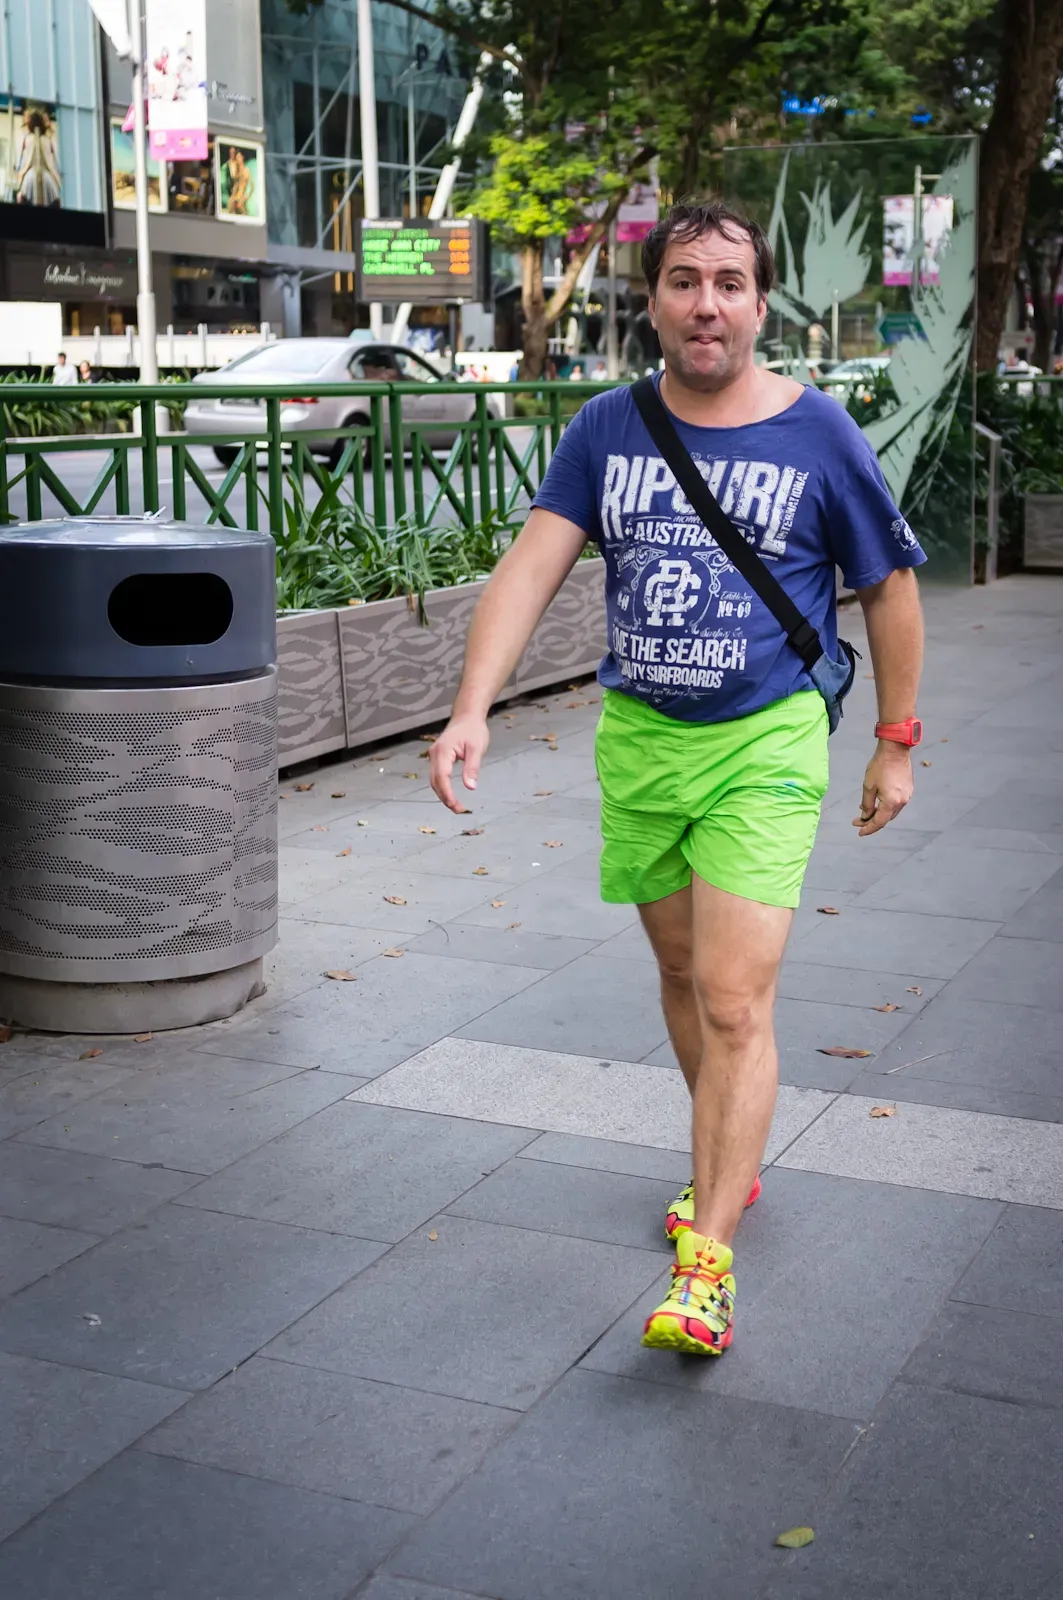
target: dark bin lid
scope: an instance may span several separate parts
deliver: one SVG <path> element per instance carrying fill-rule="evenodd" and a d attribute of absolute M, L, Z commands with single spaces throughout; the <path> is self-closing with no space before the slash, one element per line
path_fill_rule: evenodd
<path fill-rule="evenodd" d="M 275 548 L 271 535 L 252 531 L 163 521 L 153 518 L 84 516 L 20 524 L 0 529 L 0 678 L 39 683 L 192 683 L 247 675 L 276 663 Z"/>
<path fill-rule="evenodd" d="M 151 517 L 115 516 L 85 516 L 79 517 L 47 519 L 0 528 L 0 541 L 22 545 L 38 545 L 50 549 L 90 548 L 95 549 L 229 549 L 247 546 L 272 547 L 274 542 L 269 534 L 247 530 L 164 521 Z"/>

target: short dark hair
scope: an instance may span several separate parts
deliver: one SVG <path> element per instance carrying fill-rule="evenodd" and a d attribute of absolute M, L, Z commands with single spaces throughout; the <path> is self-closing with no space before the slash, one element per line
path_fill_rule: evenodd
<path fill-rule="evenodd" d="M 754 249 L 755 281 L 758 298 L 766 298 L 774 282 L 775 266 L 773 250 L 765 232 L 758 223 L 718 201 L 677 202 L 652 229 L 643 242 L 641 257 L 643 273 L 651 293 L 655 294 L 667 245 L 674 243 L 688 243 L 711 231 L 737 242 L 736 234 L 745 234 Z"/>

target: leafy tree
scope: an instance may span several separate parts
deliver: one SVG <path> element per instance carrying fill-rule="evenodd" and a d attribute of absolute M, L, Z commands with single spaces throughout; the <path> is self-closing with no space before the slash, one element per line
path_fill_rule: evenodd
<path fill-rule="evenodd" d="M 1055 107 L 1063 61 L 1063 0 L 946 0 L 902 0 L 894 6 L 880 0 L 877 27 L 884 48 L 906 63 L 913 83 L 935 112 L 935 128 L 980 132 L 976 365 L 981 372 L 994 369 L 1008 302 L 1023 253 L 1024 224 L 1030 203 L 1035 237 L 1047 183 L 1036 176 L 1047 154 L 1046 127 Z"/>
<path fill-rule="evenodd" d="M 644 176 L 659 144 L 642 130 L 652 124 L 652 105 L 624 62 L 624 48 L 645 8 L 647 0 L 617 0 L 609 9 L 591 0 L 444 0 L 432 11 L 409 0 L 387 0 L 400 9 L 431 22 L 453 36 L 466 51 L 466 64 L 484 52 L 498 64 L 491 78 L 492 95 L 481 114 L 481 127 L 469 148 L 474 165 L 480 156 L 478 177 L 464 204 L 491 224 L 496 238 L 518 255 L 524 320 L 522 377 L 538 377 L 542 372 L 550 333 L 570 303 L 580 269 L 605 234 L 634 178 Z M 543 278 L 546 240 L 579 228 L 587 231 L 570 256 L 558 284 L 547 294 Z"/>

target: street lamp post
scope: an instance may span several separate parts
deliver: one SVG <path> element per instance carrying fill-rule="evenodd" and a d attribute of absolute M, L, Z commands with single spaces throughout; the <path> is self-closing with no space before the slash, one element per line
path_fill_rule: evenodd
<path fill-rule="evenodd" d="M 358 0 L 357 15 L 361 137 L 364 214 L 366 220 L 372 221 L 380 218 L 379 164 L 377 131 L 375 67 L 371 0 Z M 379 301 L 370 301 L 369 308 L 371 333 L 375 339 L 381 339 L 383 332 L 383 307 Z"/>
<path fill-rule="evenodd" d="M 137 313 L 140 344 L 140 382 L 155 385 L 158 379 L 155 302 L 153 290 L 149 219 L 148 169 L 147 157 L 145 32 L 142 0 L 129 0 L 130 37 L 132 45 L 133 82 L 135 205 L 136 244 L 138 280 Z"/>

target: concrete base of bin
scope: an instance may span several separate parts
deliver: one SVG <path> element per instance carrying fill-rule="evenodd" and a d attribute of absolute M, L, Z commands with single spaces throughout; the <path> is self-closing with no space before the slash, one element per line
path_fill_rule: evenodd
<path fill-rule="evenodd" d="M 228 1018 L 264 991 L 263 960 L 259 958 L 221 972 L 189 978 L 142 982 L 92 984 L 48 981 L 0 974 L 0 1017 L 25 1028 L 62 1033 L 136 1034 L 185 1028 Z"/>

